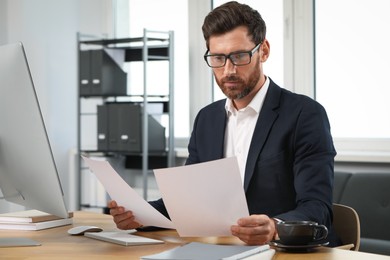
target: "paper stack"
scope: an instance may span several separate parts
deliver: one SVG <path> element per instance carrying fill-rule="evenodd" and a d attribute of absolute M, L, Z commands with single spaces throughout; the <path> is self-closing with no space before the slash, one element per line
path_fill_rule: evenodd
<path fill-rule="evenodd" d="M 39 230 L 61 226 L 73 224 L 73 213 L 71 212 L 69 213 L 69 217 L 65 219 L 57 216 L 40 211 L 36 210 L 28 210 L 24 211 L 14 212 L 0 214 L 0 229 L 13 230 Z"/>

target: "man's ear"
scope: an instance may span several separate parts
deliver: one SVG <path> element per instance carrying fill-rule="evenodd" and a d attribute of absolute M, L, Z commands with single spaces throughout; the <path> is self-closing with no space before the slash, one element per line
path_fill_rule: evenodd
<path fill-rule="evenodd" d="M 268 41 L 268 40 L 265 39 L 261 46 L 260 47 L 260 52 L 261 50 L 260 55 L 261 55 L 260 57 L 260 61 L 263 62 L 267 61 L 268 58 L 270 53 L 270 45 Z"/>

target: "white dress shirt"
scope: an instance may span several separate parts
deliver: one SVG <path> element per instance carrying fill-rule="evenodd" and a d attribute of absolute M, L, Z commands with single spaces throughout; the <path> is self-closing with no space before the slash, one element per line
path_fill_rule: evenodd
<path fill-rule="evenodd" d="M 267 76 L 265 83 L 254 97 L 247 107 L 237 110 L 230 99 L 226 100 L 225 108 L 227 115 L 227 126 L 225 132 L 225 136 L 224 157 L 231 157 L 236 156 L 237 158 L 242 181 L 244 181 L 245 168 L 249 149 L 256 123 L 262 107 L 269 85 L 269 80 Z"/>

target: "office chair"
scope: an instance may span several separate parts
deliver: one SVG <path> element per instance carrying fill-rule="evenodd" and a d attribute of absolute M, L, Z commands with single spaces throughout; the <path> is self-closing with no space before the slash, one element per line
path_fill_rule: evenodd
<path fill-rule="evenodd" d="M 359 217 L 356 211 L 352 208 L 348 206 L 340 204 L 334 203 L 333 206 L 333 227 L 336 233 L 340 238 L 342 242 L 342 245 L 336 248 L 358 251 L 360 246 L 360 224 Z"/>

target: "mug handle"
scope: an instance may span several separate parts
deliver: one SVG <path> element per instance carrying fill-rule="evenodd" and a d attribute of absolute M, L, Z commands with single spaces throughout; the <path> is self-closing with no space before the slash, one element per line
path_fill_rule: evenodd
<path fill-rule="evenodd" d="M 324 225 L 317 225 L 315 228 L 315 241 L 317 241 L 322 240 L 326 238 L 328 234 L 328 230 L 326 226 Z"/>

